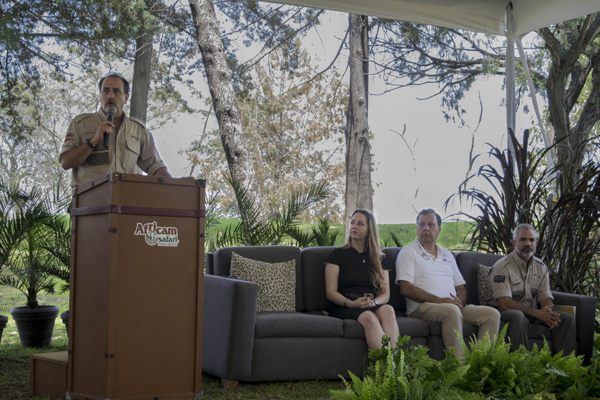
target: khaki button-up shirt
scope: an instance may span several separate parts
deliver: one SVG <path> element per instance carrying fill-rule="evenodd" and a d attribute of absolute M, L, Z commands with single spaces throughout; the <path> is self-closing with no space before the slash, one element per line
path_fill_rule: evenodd
<path fill-rule="evenodd" d="M 109 172 L 136 173 L 143 171 L 150 175 L 154 174 L 157 170 L 166 166 L 158 154 L 152 135 L 142 123 L 123 114 L 123 121 L 117 134 L 111 135 L 109 148 L 104 148 L 100 142 L 86 160 L 79 166 L 72 169 L 72 186 L 78 186 Z M 82 114 L 74 118 L 71 122 L 61 150 L 59 158 L 70 149 L 78 147 L 94 136 L 99 125 L 105 121 L 107 117 L 100 109 L 97 113 Z"/>
<path fill-rule="evenodd" d="M 530 308 L 537 309 L 542 301 L 548 298 L 553 299 L 550 289 L 548 269 L 540 259 L 535 257 L 530 261 L 529 265 L 514 252 L 504 257 L 494 264 L 489 276 L 490 284 L 493 294 L 493 300 L 490 305 L 498 306 L 497 299 L 503 297 L 508 297 Z"/>

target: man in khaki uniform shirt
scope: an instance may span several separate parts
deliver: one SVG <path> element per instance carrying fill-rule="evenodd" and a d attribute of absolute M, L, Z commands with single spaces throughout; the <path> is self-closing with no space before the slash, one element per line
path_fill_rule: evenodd
<path fill-rule="evenodd" d="M 137 173 L 144 171 L 149 175 L 166 176 L 170 175 L 156 148 L 152 135 L 140 121 L 126 116 L 123 110 L 129 96 L 129 82 L 120 74 L 112 72 L 108 74 L 99 81 L 101 108 L 96 113 L 82 114 L 74 118 L 70 124 L 59 157 L 60 163 L 65 170 L 72 169 L 72 185 L 77 186 L 90 181 L 108 172 Z M 107 121 L 107 110 L 110 106 L 115 109 L 113 122 Z M 110 136 L 108 147 L 104 147 L 103 142 L 105 134 Z"/>
<path fill-rule="evenodd" d="M 520 224 L 514 229 L 512 242 L 514 251 L 494 264 L 490 274 L 490 282 L 494 300 L 488 303 L 501 309 L 501 320 L 508 323 L 507 335 L 510 340 L 512 350 L 517 350 L 522 344 L 529 349 L 529 324 L 546 324 L 551 330 L 553 347 L 555 352 L 562 350 L 564 355 L 574 352 L 576 348 L 576 341 L 575 322 L 573 316 L 568 313 L 553 311 L 553 297 L 550 291 L 549 276 L 548 269 L 542 261 L 534 255 L 537 243 L 537 234 L 534 228 L 528 224 Z"/>

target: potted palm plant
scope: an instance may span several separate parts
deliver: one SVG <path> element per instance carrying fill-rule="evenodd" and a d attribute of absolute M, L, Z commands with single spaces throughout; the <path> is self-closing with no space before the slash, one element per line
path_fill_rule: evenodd
<path fill-rule="evenodd" d="M 16 323 L 22 345 L 28 347 L 44 347 L 50 344 L 54 327 L 54 322 L 59 310 L 57 306 L 38 304 L 38 295 L 43 292 L 53 293 L 56 285 L 55 279 L 51 276 L 46 267 L 52 256 L 46 249 L 48 242 L 52 237 L 50 229 L 46 225 L 52 218 L 50 202 L 36 190 L 29 193 L 2 188 L 0 231 L 1 258 L 2 264 L 7 271 L 0 276 L 0 284 L 13 287 L 22 292 L 26 298 L 25 306 L 11 308 L 11 314 Z"/>

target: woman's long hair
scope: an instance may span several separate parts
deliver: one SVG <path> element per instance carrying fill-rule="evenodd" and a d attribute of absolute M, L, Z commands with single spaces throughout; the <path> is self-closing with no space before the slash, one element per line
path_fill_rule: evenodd
<path fill-rule="evenodd" d="M 381 259 L 383 255 L 380 248 L 378 232 L 376 222 L 374 216 L 368 211 L 360 209 L 352 213 L 352 218 L 356 213 L 360 213 L 366 217 L 367 221 L 368 233 L 365 245 L 367 249 L 370 263 L 370 273 L 375 287 L 379 294 L 385 287 L 385 282 Z M 341 248 L 350 248 L 352 245 L 352 240 L 349 230 L 346 244 Z"/>

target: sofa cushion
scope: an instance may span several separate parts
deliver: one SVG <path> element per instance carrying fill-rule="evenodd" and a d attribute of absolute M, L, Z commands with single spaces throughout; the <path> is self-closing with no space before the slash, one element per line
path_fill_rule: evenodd
<path fill-rule="evenodd" d="M 328 257 L 335 248 L 332 246 L 324 246 L 322 247 L 310 247 L 306 248 L 301 251 L 303 290 L 304 307 L 301 311 L 310 312 L 325 310 L 329 309 L 330 303 L 326 296 L 325 285 L 325 262 Z"/>
<path fill-rule="evenodd" d="M 429 323 L 419 319 L 407 317 L 397 317 L 400 335 L 406 335 L 412 338 L 427 337 L 429 336 Z M 348 338 L 357 339 L 365 339 L 364 328 L 356 320 L 348 319 L 343 320 L 344 326 L 344 336 Z"/>
<path fill-rule="evenodd" d="M 428 337 L 430 334 L 430 326 L 428 322 L 420 319 L 408 317 L 397 317 L 399 332 L 400 335 L 407 335 L 415 338 L 418 337 Z"/>
<path fill-rule="evenodd" d="M 479 265 L 477 277 L 477 285 L 479 304 L 483 305 L 487 305 L 489 300 L 491 300 L 493 296 L 489 280 L 489 275 L 492 268 L 493 267 L 480 264 Z"/>
<path fill-rule="evenodd" d="M 399 286 L 395 283 L 396 275 L 395 264 L 397 257 L 401 250 L 401 247 L 392 247 L 388 248 L 383 248 L 382 251 L 385 255 L 387 264 L 390 268 L 389 272 L 390 280 L 390 297 L 389 304 L 392 305 L 397 312 L 405 313 L 406 309 L 406 304 L 404 296 L 401 294 Z"/>
<path fill-rule="evenodd" d="M 309 314 L 296 312 L 292 313 L 278 312 L 264 312 L 256 314 L 255 333 L 255 338 L 284 337 L 342 337 L 344 333 L 342 320 L 337 318 L 329 317 L 322 315 Z"/>
<path fill-rule="evenodd" d="M 463 251 L 457 253 L 455 257 L 458 267 L 462 275 L 466 282 L 467 296 L 467 304 L 479 304 L 477 281 L 478 270 L 480 264 L 484 265 L 493 266 L 502 256 L 497 254 L 473 252 L 469 251 Z"/>
<path fill-rule="evenodd" d="M 269 263 L 250 259 L 241 256 L 233 251 L 231 263 L 231 276 L 259 284 L 257 311 L 286 311 L 291 312 L 295 311 L 296 266 L 296 260 L 294 259 L 285 262 L 273 263 Z"/>

